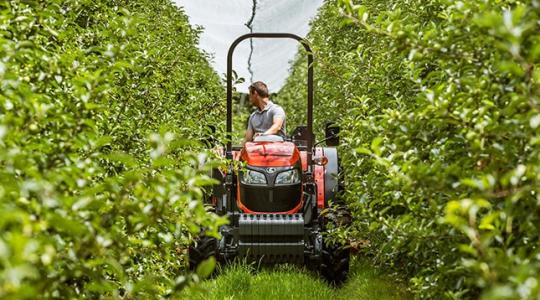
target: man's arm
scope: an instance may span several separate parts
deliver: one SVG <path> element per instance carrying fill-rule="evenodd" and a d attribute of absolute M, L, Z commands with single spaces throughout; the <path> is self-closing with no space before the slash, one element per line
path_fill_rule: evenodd
<path fill-rule="evenodd" d="M 244 141 L 242 145 L 242 146 L 247 142 L 248 142 L 252 141 L 253 137 L 254 134 L 252 129 L 250 128 L 248 128 L 245 133 Z"/>
<path fill-rule="evenodd" d="M 242 144 L 242 148 L 246 142 L 249 142 L 253 140 L 254 132 L 253 125 L 252 127 L 251 120 L 252 116 L 251 114 L 248 120 L 248 125 L 245 133 L 244 140 Z"/>
<path fill-rule="evenodd" d="M 278 133 L 282 127 L 283 125 L 284 119 L 280 117 L 274 117 L 273 121 L 273 125 L 266 131 L 262 134 L 265 135 L 274 135 Z"/>

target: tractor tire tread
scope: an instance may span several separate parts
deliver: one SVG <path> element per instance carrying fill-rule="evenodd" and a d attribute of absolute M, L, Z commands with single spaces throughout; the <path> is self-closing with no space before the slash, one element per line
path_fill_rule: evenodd
<path fill-rule="evenodd" d="M 205 260 L 213 256 L 217 258 L 217 253 L 218 243 L 217 239 L 212 237 L 204 236 L 198 240 L 196 244 L 190 246 L 188 251 L 189 263 L 189 270 L 195 270 L 200 263 Z"/>
<path fill-rule="evenodd" d="M 322 262 L 320 268 L 320 272 L 323 277 L 326 281 L 332 285 L 339 286 L 344 283 L 348 276 L 350 259 L 350 249 L 340 245 L 331 245 L 329 246 L 325 246 L 322 251 Z"/>

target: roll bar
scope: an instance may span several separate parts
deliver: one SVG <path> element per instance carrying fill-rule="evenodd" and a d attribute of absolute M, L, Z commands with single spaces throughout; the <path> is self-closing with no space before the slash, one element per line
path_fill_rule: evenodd
<path fill-rule="evenodd" d="M 307 98 L 307 129 L 308 133 L 307 150 L 307 162 L 310 166 L 312 157 L 313 135 L 313 64 L 313 54 L 308 42 L 304 39 L 294 34 L 288 33 L 251 33 L 240 36 L 232 43 L 229 49 L 227 59 L 227 120 L 226 124 L 227 138 L 226 158 L 232 159 L 232 81 L 232 74 L 233 54 L 236 47 L 240 42 L 250 38 L 288 38 L 296 40 L 302 44 L 307 52 L 308 58 Z"/>

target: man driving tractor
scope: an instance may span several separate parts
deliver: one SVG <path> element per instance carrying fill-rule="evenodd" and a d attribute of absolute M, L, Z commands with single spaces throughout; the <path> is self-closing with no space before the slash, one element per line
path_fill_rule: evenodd
<path fill-rule="evenodd" d="M 252 105 L 259 108 L 251 114 L 248 122 L 248 126 L 245 135 L 244 143 L 247 142 L 252 141 L 254 137 L 261 135 L 277 135 L 285 137 L 285 113 L 282 107 L 269 100 L 269 92 L 266 84 L 260 81 L 252 83 L 249 87 L 249 98 Z"/>
<path fill-rule="evenodd" d="M 227 62 L 227 102 L 226 131 L 228 139 L 225 152 L 220 154 L 227 160 L 226 171 L 213 172 L 213 178 L 218 182 L 213 187 L 207 204 L 220 216 L 226 216 L 229 222 L 219 227 L 220 237 L 202 235 L 189 249 L 189 269 L 194 270 L 203 262 L 213 256 L 218 262 L 227 263 L 239 258 L 260 264 L 289 263 L 300 264 L 316 271 L 331 284 L 339 285 L 345 281 L 348 273 L 350 252 L 348 243 L 327 240 L 327 233 L 337 226 L 345 226 L 341 216 L 350 215 L 347 209 L 329 210 L 331 203 L 338 203 L 342 200 L 338 197 L 343 191 L 339 173 L 340 168 L 337 150 L 338 140 L 334 129 L 327 126 L 325 133 L 325 146 L 315 140 L 313 132 L 313 54 L 306 40 L 293 34 L 283 33 L 250 33 L 237 38 L 230 47 Z M 249 88 L 250 103 L 258 109 L 250 115 L 243 146 L 232 146 L 233 113 L 232 106 L 233 102 L 232 61 L 234 49 L 241 41 L 251 38 L 290 38 L 299 41 L 306 51 L 308 60 L 306 109 L 307 125 L 299 125 L 291 139 L 285 139 L 285 113 L 283 109 L 269 100 L 268 87 L 262 82 L 255 82 Z M 242 167 L 238 168 L 233 160 L 242 161 Z M 340 212 L 335 214 L 327 211 Z"/>

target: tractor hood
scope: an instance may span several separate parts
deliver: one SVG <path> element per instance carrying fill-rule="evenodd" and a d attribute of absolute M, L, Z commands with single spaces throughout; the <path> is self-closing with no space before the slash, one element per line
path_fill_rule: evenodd
<path fill-rule="evenodd" d="M 251 166 L 264 167 L 278 167 L 293 166 L 300 160 L 300 154 L 294 143 L 290 142 L 247 142 L 241 152 L 241 159 Z"/>

